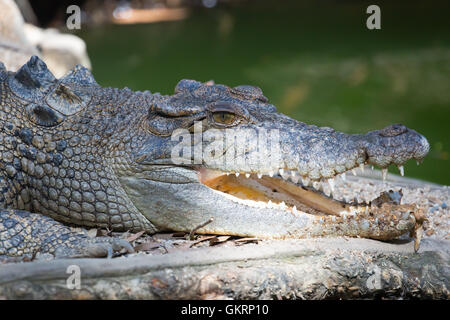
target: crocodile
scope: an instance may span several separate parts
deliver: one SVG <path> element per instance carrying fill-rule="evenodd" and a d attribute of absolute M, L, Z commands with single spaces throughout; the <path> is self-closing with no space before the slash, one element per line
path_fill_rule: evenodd
<path fill-rule="evenodd" d="M 430 148 L 425 136 L 397 123 L 365 134 L 347 134 L 328 128 L 305 124 L 278 112 L 258 87 L 247 85 L 230 87 L 212 82 L 181 80 L 177 85 L 173 95 L 101 87 L 87 68 L 78 65 L 59 80 L 50 72 L 43 61 L 34 56 L 15 73 L 0 66 L 0 257 L 33 257 L 39 253 L 47 253 L 57 257 L 107 257 L 134 250 L 127 241 L 113 237 L 89 237 L 78 227 L 152 233 L 166 230 L 274 239 L 343 236 L 390 240 L 409 233 L 419 238 L 424 215 L 417 204 L 401 204 L 401 193 L 388 190 L 368 203 L 360 203 L 356 200 L 333 198 L 333 179 L 359 167 L 374 165 L 386 172 L 389 165 L 397 165 L 403 174 L 403 163 L 410 159 L 423 160 Z"/>

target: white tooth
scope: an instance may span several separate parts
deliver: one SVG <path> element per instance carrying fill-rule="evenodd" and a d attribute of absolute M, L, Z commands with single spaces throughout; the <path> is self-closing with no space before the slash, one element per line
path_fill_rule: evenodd
<path fill-rule="evenodd" d="M 356 176 L 357 176 L 356 170 L 354 169 L 351 170 L 353 175 Z"/>
<path fill-rule="evenodd" d="M 297 209 L 295 205 L 292 209 L 293 213 L 297 213 Z"/>
<path fill-rule="evenodd" d="M 260 173 L 258 173 L 257 176 L 260 180 L 262 178 L 262 174 Z"/>
<path fill-rule="evenodd" d="M 287 206 L 286 205 L 284 201 L 282 201 L 281 204 L 280 204 L 283 209 Z"/>
<path fill-rule="evenodd" d="M 401 176 L 404 176 L 404 168 L 401 164 L 401 166 L 398 166 L 399 171 L 400 171 Z"/>
<path fill-rule="evenodd" d="M 269 173 L 270 178 L 271 176 L 272 178 L 274 174 L 271 170 Z"/>
<path fill-rule="evenodd" d="M 291 181 L 297 184 L 300 178 L 299 176 L 291 176 Z"/>
<path fill-rule="evenodd" d="M 284 180 L 288 180 L 290 175 L 290 174 L 288 170 L 286 171 L 285 171 L 282 169 L 280 169 L 280 174 L 281 176 Z"/>
<path fill-rule="evenodd" d="M 345 172 L 341 174 L 342 180 L 345 181 L 346 181 L 346 173 Z"/>
<path fill-rule="evenodd" d="M 248 178 L 250 177 L 250 173 L 246 173 L 245 175 L 247 179 Z"/>
<path fill-rule="evenodd" d="M 359 166 L 362 173 L 364 172 L 365 167 L 363 163 L 361 163 L 360 166 Z"/>
<path fill-rule="evenodd" d="M 382 178 L 384 182 L 387 178 L 388 170 L 387 168 L 386 168 L 384 168 L 380 171 L 382 171 Z"/>
<path fill-rule="evenodd" d="M 309 177 L 302 177 L 302 184 L 305 186 L 309 186 L 310 182 L 310 181 Z"/>
<path fill-rule="evenodd" d="M 294 177 L 295 177 L 299 176 L 297 172 L 294 170 L 291 171 L 291 176 Z"/>
<path fill-rule="evenodd" d="M 320 191 L 321 183 L 317 181 L 314 181 L 312 185 L 313 185 L 313 188 L 319 191 Z"/>
<path fill-rule="evenodd" d="M 241 174 L 238 172 L 236 172 L 235 175 L 237 177 Z"/>
<path fill-rule="evenodd" d="M 335 179 L 332 178 L 328 179 L 328 183 L 330 187 L 332 193 L 334 193 L 334 180 Z"/>

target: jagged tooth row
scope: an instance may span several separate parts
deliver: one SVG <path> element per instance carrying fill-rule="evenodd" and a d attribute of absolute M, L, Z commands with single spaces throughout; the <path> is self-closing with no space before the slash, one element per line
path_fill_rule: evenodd
<path fill-rule="evenodd" d="M 307 176 L 302 176 L 298 171 L 294 170 L 288 170 L 282 168 L 278 170 L 280 176 L 285 180 L 290 180 L 296 184 L 301 180 L 302 184 L 305 186 L 309 186 L 312 180 Z M 334 177 L 330 178 L 321 178 L 327 181 L 333 194 L 334 192 L 334 178 L 337 177 L 341 177 L 343 181 L 346 181 L 346 172 L 342 172 L 341 174 L 338 174 Z M 383 180 L 386 180 L 388 175 L 388 168 L 382 168 L 381 171 Z M 398 169 L 401 175 L 404 176 L 404 169 L 403 165 L 397 165 Z M 362 174 L 365 169 L 365 164 L 363 163 L 359 165 Z M 356 167 L 350 170 L 354 176 L 358 176 L 357 175 Z M 275 175 L 274 171 L 270 171 L 266 174 L 271 177 Z M 264 173 L 257 173 L 257 177 L 260 179 L 263 177 Z M 250 178 L 251 173 L 245 173 L 246 178 Z M 235 176 L 238 177 L 240 174 L 240 172 L 234 172 Z M 230 172 L 227 172 L 226 175 L 230 175 Z M 373 165 L 370 169 L 374 170 Z M 313 180 L 317 182 L 321 180 Z M 421 163 L 417 162 L 418 166 Z"/>
<path fill-rule="evenodd" d="M 289 180 L 296 184 L 300 182 L 305 186 L 311 186 L 311 179 L 307 176 L 301 176 L 297 171 L 293 170 L 279 169 L 279 175 L 285 180 Z M 323 191 L 323 187 L 321 186 L 321 182 L 328 182 L 333 194 L 334 192 L 334 178 L 327 178 L 329 179 L 314 180 L 312 186 L 319 191 Z M 261 173 L 256 173 L 258 179 L 261 179 L 264 175 Z M 274 174 L 273 171 L 269 171 L 267 175 L 273 178 Z M 245 173 L 245 178 L 250 178 L 251 174 L 249 173 Z M 345 172 L 344 174 L 339 175 L 345 180 Z M 236 172 L 235 175 L 237 177 L 242 173 Z M 230 172 L 227 172 L 226 175 L 230 175 Z"/>

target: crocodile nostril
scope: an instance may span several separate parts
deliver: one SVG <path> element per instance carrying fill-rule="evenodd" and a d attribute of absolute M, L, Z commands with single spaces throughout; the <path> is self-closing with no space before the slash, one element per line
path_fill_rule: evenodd
<path fill-rule="evenodd" d="M 389 126 L 388 126 L 381 130 L 379 132 L 380 135 L 386 137 L 392 137 L 397 136 L 407 131 L 407 127 L 401 124 L 394 124 Z"/>

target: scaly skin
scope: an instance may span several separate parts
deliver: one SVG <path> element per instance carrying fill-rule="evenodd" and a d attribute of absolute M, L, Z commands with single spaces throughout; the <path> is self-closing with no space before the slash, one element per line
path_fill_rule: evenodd
<path fill-rule="evenodd" d="M 422 161 L 429 149 L 427 140 L 416 132 L 401 125 L 395 125 L 363 135 L 349 135 L 326 128 L 310 126 L 278 113 L 258 88 L 247 86 L 233 88 L 187 80 L 180 81 L 172 96 L 99 87 L 87 69 L 78 66 L 62 79 L 55 79 L 40 59 L 34 57 L 16 73 L 8 72 L 0 65 L 0 186 L 3 190 L 0 202 L 0 235 L 0 255 L 13 256 L 32 255 L 39 251 L 52 253 L 58 256 L 99 256 L 128 247 L 122 241 L 98 238 L 87 241 L 84 236 L 67 228 L 64 224 L 153 233 L 162 230 L 190 231 L 212 217 L 212 222 L 200 228 L 197 232 L 273 238 L 344 235 L 386 239 L 391 239 L 417 228 L 418 212 L 414 206 L 380 198 L 369 205 L 348 204 L 334 200 L 307 187 L 307 181 L 330 178 L 363 164 L 372 164 L 385 168 L 390 164 L 401 165 L 411 157 Z M 209 128 L 223 135 L 230 129 L 278 130 L 281 145 L 277 158 L 274 153 L 266 155 L 271 161 L 253 163 L 234 161 L 174 163 L 171 152 L 181 143 L 170 136 L 179 128 L 190 138 L 198 120 L 203 124 L 202 140 L 193 139 L 193 146 L 206 150 L 213 145 L 206 137 Z M 291 193 L 297 197 L 304 189 L 306 199 L 319 197 L 310 210 L 302 205 L 301 210 L 288 210 L 275 206 L 255 206 L 213 189 L 213 181 L 225 173 L 242 173 L 234 182 L 245 184 L 243 176 L 253 174 L 248 181 L 280 189 L 283 195 Z M 243 156 L 260 155 L 262 150 L 249 143 L 239 152 L 233 153 L 233 160 Z M 303 179 L 304 186 L 281 179 L 288 172 L 294 180 Z M 266 175 L 258 181 L 255 176 Z"/>
<path fill-rule="evenodd" d="M 7 240 L 0 239 L 0 256 L 28 256 L 32 257 L 38 252 L 54 254 L 57 258 L 71 257 L 71 258 L 88 256 L 91 257 L 102 257 L 106 256 L 111 257 L 114 251 L 119 251 L 124 248 L 131 252 L 134 250 L 129 243 L 123 240 L 108 237 L 90 238 L 83 232 L 78 232 L 57 222 L 51 218 L 40 215 L 18 210 L 4 210 L 0 212 L 0 234 L 7 234 Z"/>

